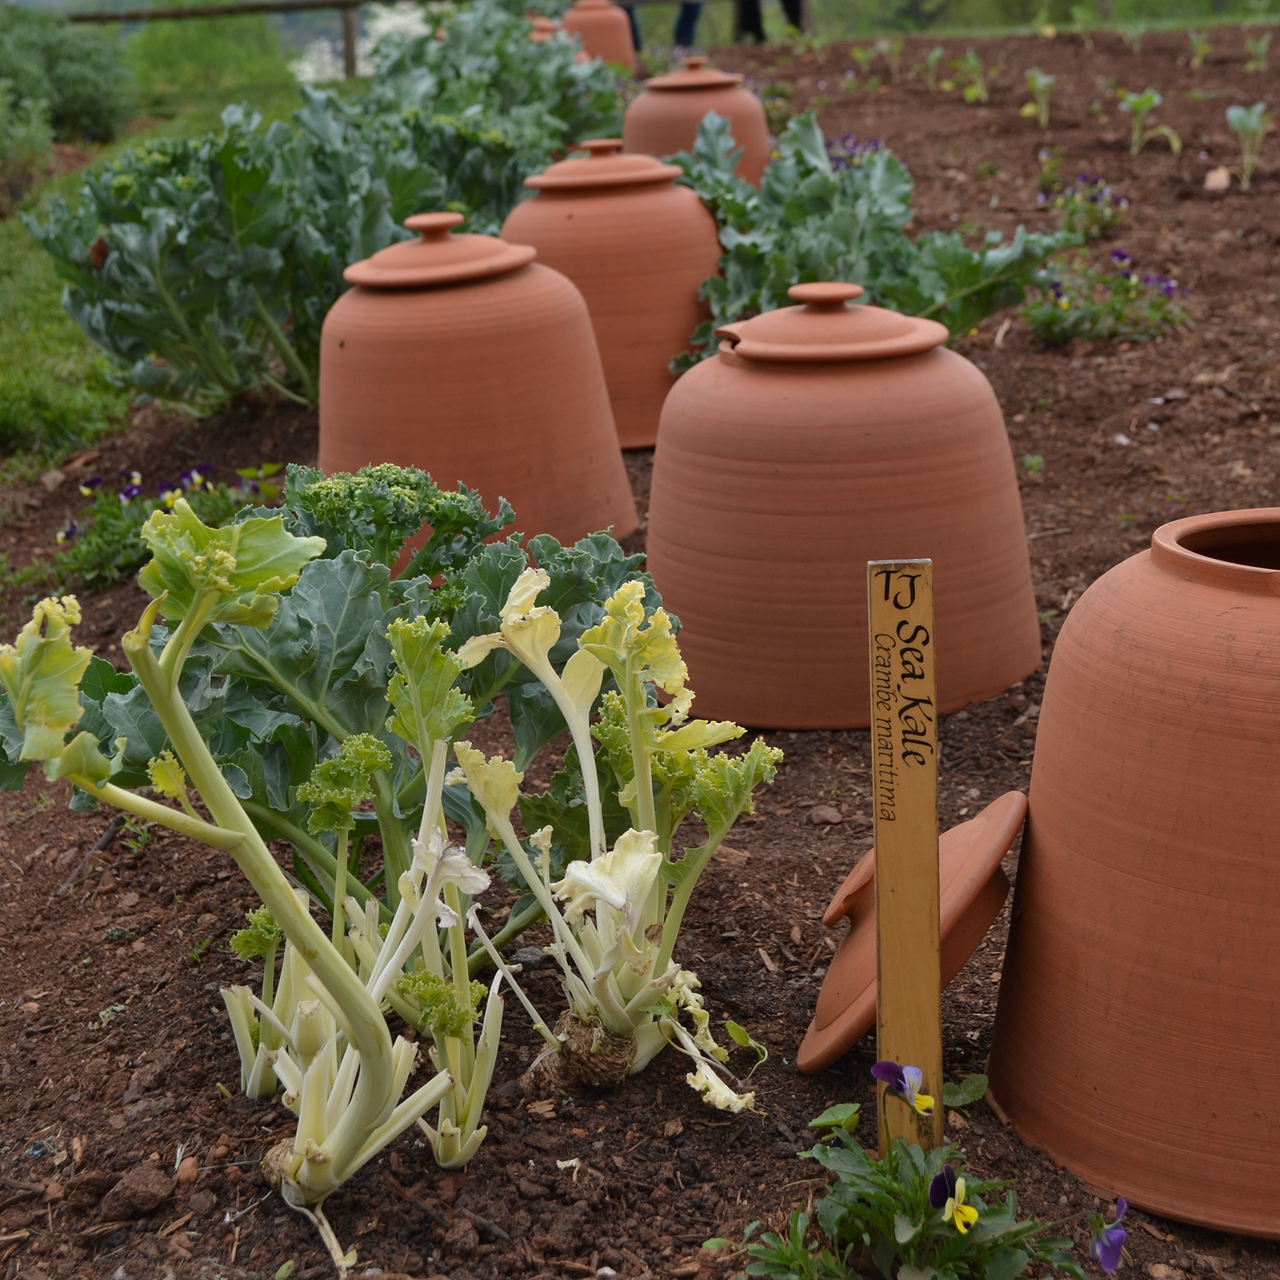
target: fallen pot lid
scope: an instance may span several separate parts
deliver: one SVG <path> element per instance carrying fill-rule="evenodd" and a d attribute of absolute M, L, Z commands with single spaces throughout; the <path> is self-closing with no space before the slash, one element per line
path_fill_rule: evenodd
<path fill-rule="evenodd" d="M 645 85 L 647 89 L 668 90 L 697 89 L 735 86 L 743 80 L 743 75 L 725 72 L 707 65 L 708 59 L 703 55 L 692 55 L 682 59 L 685 69 L 645 80 Z"/>
<path fill-rule="evenodd" d="M 944 833 L 939 840 L 940 920 L 943 987 L 960 971 L 999 913 L 1010 887 L 1000 864 L 1020 830 L 1027 811 L 1027 795 L 1016 791 L 1001 795 L 976 816 Z M 852 927 L 840 944 L 824 978 L 815 1014 L 797 1054 L 797 1067 L 803 1074 L 813 1074 L 832 1064 L 876 1024 L 877 952 L 874 889 L 874 850 L 863 857 L 837 891 L 822 919 L 829 928 L 848 915 Z"/>
<path fill-rule="evenodd" d="M 716 334 L 727 339 L 732 354 L 753 360 L 771 362 L 828 362 L 873 360 L 917 354 L 931 350 L 946 341 L 949 330 L 937 321 L 907 316 L 871 305 L 847 305 L 865 293 L 861 285 L 839 282 L 816 282 L 791 286 L 787 295 L 803 305 L 781 308 L 717 329 Z"/>
<path fill-rule="evenodd" d="M 464 221 L 463 215 L 455 212 L 438 212 L 415 215 L 406 219 L 404 225 L 412 231 L 421 232 L 420 238 L 393 244 L 346 268 L 342 275 L 349 284 L 369 287 L 402 288 L 449 284 L 491 277 L 518 269 L 533 261 L 537 253 L 533 247 L 510 244 L 495 237 L 475 234 L 453 235 L 450 230 Z"/>
<path fill-rule="evenodd" d="M 589 153 L 588 158 L 569 159 L 555 163 L 541 173 L 524 179 L 524 185 L 529 188 L 554 191 L 587 189 L 657 183 L 670 183 L 683 173 L 678 166 L 663 164 L 652 156 L 640 154 L 621 154 L 622 143 L 621 139 L 590 139 L 577 144 Z"/>

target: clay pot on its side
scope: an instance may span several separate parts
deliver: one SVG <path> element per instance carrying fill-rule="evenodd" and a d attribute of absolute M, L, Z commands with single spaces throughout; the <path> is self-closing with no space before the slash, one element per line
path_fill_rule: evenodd
<path fill-rule="evenodd" d="M 609 525 L 619 538 L 637 527 L 634 505 L 617 442 L 597 346 L 585 304 L 576 288 L 558 272 L 532 262 L 536 251 L 488 236 L 449 234 L 463 218 L 456 213 L 433 213 L 405 221 L 422 238 L 390 246 L 343 272 L 353 287 L 336 301 L 326 317 L 321 336 L 319 466 L 328 473 L 383 462 L 423 468 L 445 490 L 461 482 L 478 489 L 487 509 L 495 512 L 501 496 L 515 508 L 518 529 L 527 534 L 550 533 L 566 544 Z"/>
<path fill-rule="evenodd" d="M 940 345 L 948 335 L 941 324 L 847 302 L 863 292 L 857 285 L 807 283 L 789 291 L 804 306 L 783 308 L 725 328 L 719 354 L 684 373 L 668 397 L 662 416 L 651 487 L 647 565 L 669 609 L 683 621 L 680 641 L 701 714 L 754 726 L 798 729 L 859 727 L 869 723 L 866 561 L 931 557 L 934 563 L 938 696 L 943 713 L 996 694 L 1039 666 L 1040 641 L 1023 520 L 1008 439 L 991 385 L 971 363 Z"/>
<path fill-rule="evenodd" d="M 1273 1074 L 1280 1055 L 1280 790 L 1280 731 L 1280 508 L 1216 513 L 1176 521 L 1155 531 L 1151 547 L 1098 578 L 1072 609 L 1057 640 L 1040 712 L 1024 840 L 989 1067 L 991 1090 L 1023 1137 L 1088 1182 L 1124 1195 L 1144 1210 L 1228 1232 L 1280 1238 L 1274 1187 L 1280 1114 Z"/>
<path fill-rule="evenodd" d="M 692 329 L 708 315 L 698 297 L 699 286 L 717 269 L 719 246 L 715 220 L 692 190 L 673 184 L 682 171 L 645 156 L 620 156 L 618 140 L 595 140 L 584 143 L 592 158 L 562 161 L 524 182 L 540 194 L 516 206 L 503 225 L 502 239 L 536 247 L 539 261 L 563 273 L 581 290 L 592 318 L 609 389 L 619 440 L 623 447 L 649 446 L 656 440 L 663 403 L 676 378 L 667 370 L 670 359 L 687 347 Z"/>
<path fill-rule="evenodd" d="M 563 15 L 561 24 L 563 30 L 577 34 L 588 56 L 619 64 L 633 71 L 636 66 L 636 57 L 629 18 L 625 11 L 610 0 L 577 0 Z"/>
<path fill-rule="evenodd" d="M 700 122 L 710 110 L 730 120 L 735 141 L 743 150 L 735 170 L 740 177 L 757 186 L 770 156 L 769 134 L 763 105 L 754 94 L 739 87 L 743 77 L 708 67 L 704 55 L 684 58 L 685 69 L 645 81 L 646 91 L 634 99 L 625 111 L 623 145 L 625 152 L 666 156 L 693 148 Z"/>

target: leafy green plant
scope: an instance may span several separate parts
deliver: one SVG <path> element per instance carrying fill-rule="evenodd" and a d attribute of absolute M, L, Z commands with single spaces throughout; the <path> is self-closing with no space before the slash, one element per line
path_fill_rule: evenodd
<path fill-rule="evenodd" d="M 1248 74 L 1268 72 L 1269 66 L 1269 48 L 1272 38 L 1272 32 L 1267 32 L 1255 37 L 1245 36 L 1245 43 L 1246 49 L 1250 56 L 1244 65 L 1243 70 Z"/>
<path fill-rule="evenodd" d="M 927 233 L 912 241 L 902 230 L 911 217 L 912 182 L 901 162 L 879 143 L 855 145 L 846 139 L 829 149 L 811 114 L 795 118 L 778 141 L 778 156 L 765 172 L 758 191 L 732 173 L 736 152 L 728 121 L 709 113 L 700 126 L 694 152 L 674 157 L 686 172 L 681 181 L 694 188 L 716 217 L 724 250 L 719 273 L 703 283 L 701 295 L 710 302 L 712 317 L 691 336 L 690 351 L 676 358 L 673 368 L 684 368 L 717 351 L 717 327 L 788 303 L 787 290 L 795 284 L 818 279 L 861 282 L 879 305 L 940 320 L 954 334 L 966 332 L 994 310 L 1019 302 L 1050 254 L 1080 241 L 1074 234 L 1034 235 L 1019 229 L 1009 243 L 990 232 L 978 249 L 968 248 L 961 233 Z"/>
<path fill-rule="evenodd" d="M 134 87 L 118 40 L 103 28 L 69 24 L 62 16 L 14 4 L 0 5 L 0 79 L 10 80 L 16 101 L 46 102 L 55 136 L 66 139 L 84 137 L 109 141 L 121 131 L 134 109 Z"/>
<path fill-rule="evenodd" d="M 1070 12 L 1075 32 L 1080 35 L 1085 48 L 1093 49 L 1093 31 L 1097 24 L 1097 15 L 1090 5 L 1077 4 L 1071 6 Z"/>
<path fill-rule="evenodd" d="M 1264 102 L 1258 102 L 1248 109 L 1234 104 L 1226 109 L 1227 122 L 1239 138 L 1241 147 L 1241 190 L 1249 190 L 1261 147 L 1272 120 Z"/>
<path fill-rule="evenodd" d="M 1032 101 L 1022 106 L 1020 114 L 1027 116 L 1036 116 L 1040 127 L 1044 129 L 1049 128 L 1050 112 L 1050 93 L 1052 86 L 1056 81 L 1056 77 L 1042 72 L 1038 67 L 1029 69 L 1025 76 L 1027 90 L 1032 96 Z"/>
<path fill-rule="evenodd" d="M 14 208 L 48 162 L 52 138 L 47 103 L 29 98 L 16 99 L 12 82 L 0 78 L 0 216 L 4 216 Z"/>
<path fill-rule="evenodd" d="M 848 51 L 849 55 L 857 65 L 860 72 L 865 76 L 869 71 L 876 55 L 875 47 L 860 45 L 852 45 Z"/>
<path fill-rule="evenodd" d="M 762 86 L 759 91 L 766 118 L 767 127 L 772 135 L 783 133 L 795 115 L 792 103 L 793 87 L 785 82 L 769 82 Z"/>
<path fill-rule="evenodd" d="M 1061 155 L 1059 147 L 1041 148 L 1037 155 L 1038 166 L 1037 183 L 1040 196 L 1047 196 L 1061 187 Z"/>
<path fill-rule="evenodd" d="M 1212 50 L 1212 46 L 1206 34 L 1195 29 L 1189 29 L 1187 34 L 1191 49 L 1189 64 L 1192 69 L 1200 69 Z"/>
<path fill-rule="evenodd" d="M 1000 70 L 998 66 L 986 67 L 980 56 L 970 46 L 962 58 L 952 60 L 949 65 L 956 74 L 956 79 L 962 83 L 962 96 L 965 102 L 972 103 L 976 102 L 987 103 L 990 98 L 990 85 Z"/>
<path fill-rule="evenodd" d="M 1119 110 L 1131 115 L 1131 154 L 1138 155 L 1148 141 L 1160 136 L 1165 137 L 1175 155 L 1181 152 L 1182 146 L 1180 136 L 1168 125 L 1158 125 L 1147 130 L 1145 123 L 1150 113 L 1163 102 L 1162 96 L 1153 88 L 1149 87 L 1140 95 L 1123 89 L 1119 94 Z"/>
<path fill-rule="evenodd" d="M 1143 40 L 1148 28 L 1143 24 L 1139 23 L 1125 26 L 1121 28 L 1121 36 L 1135 58 L 1141 55 Z"/>
<path fill-rule="evenodd" d="M 927 90 L 932 94 L 938 92 L 938 69 L 942 59 L 945 55 L 945 48 L 940 45 L 931 49 L 926 55 L 924 60 Z"/>
<path fill-rule="evenodd" d="M 1086 242 L 1111 234 L 1123 219 L 1129 204 L 1127 198 L 1115 194 L 1104 179 L 1081 173 L 1072 185 L 1050 199 L 1041 192 L 1037 203 L 1058 213 L 1060 226 L 1063 230 L 1080 234 Z"/>
<path fill-rule="evenodd" d="M 454 749 L 463 781 L 552 926 L 554 941 L 547 949 L 560 966 L 570 1006 L 551 1029 L 522 991 L 519 996 L 548 1047 L 524 1078 L 526 1093 L 554 1097 L 577 1086 L 609 1087 L 642 1070 L 669 1043 L 691 1057 L 696 1068 L 686 1079 L 710 1104 L 737 1112 L 753 1104 L 754 1095 L 737 1093 L 720 1075 L 729 1053 L 714 1041 L 696 975 L 671 961 L 678 932 L 696 884 L 739 814 L 751 810 L 754 789 L 773 779 L 781 752 L 758 738 L 742 755 L 710 754 L 708 749 L 743 735 L 739 725 L 688 719 L 693 697 L 667 615 L 660 608 L 646 618 L 642 582 L 626 582 L 607 600 L 602 620 L 579 635 L 576 650 L 558 675 L 548 660 L 561 635 L 561 618 L 553 606 L 536 603 L 552 584 L 546 570 L 529 568 L 512 585 L 496 632 L 472 638 L 458 650 L 458 663 L 468 668 L 498 653 L 514 657 L 534 672 L 569 726 L 581 774 L 589 857 L 570 861 L 553 881 L 553 844 L 569 810 L 530 835 L 528 851 L 511 825 L 522 775 L 512 762 L 458 742 Z M 675 855 L 681 826 L 694 813 L 706 829 L 706 840 Z M 469 919 L 494 963 L 519 992 L 518 981 L 487 937 L 474 909 Z M 610 843 L 604 801 L 610 791 L 625 811 L 622 830 Z M 588 718 L 606 675 L 616 687 L 602 696 L 598 724 Z M 693 1034 L 681 1023 L 682 1012 L 693 1022 Z"/>
<path fill-rule="evenodd" d="M 969 1076 L 959 1083 L 945 1081 L 943 1089 L 943 1105 L 951 1109 L 962 1109 L 972 1105 L 985 1097 L 988 1087 L 988 1079 L 985 1075 L 978 1073 Z M 1044 458 L 1037 455 L 1023 458 L 1025 470 L 1030 474 L 1039 475 L 1043 473 Z"/>
<path fill-rule="evenodd" d="M 903 37 L 880 37 L 875 44 L 875 51 L 885 58 L 890 70 L 891 79 L 894 84 L 899 83 L 901 56 L 904 45 Z"/>
<path fill-rule="evenodd" d="M 1024 455 L 1022 459 L 1023 469 L 1027 476 L 1033 478 L 1042 477 L 1044 470 L 1044 459 L 1042 455 Z M 946 1105 L 955 1105 L 949 1101 Z M 945 1090 L 944 1091 L 944 1101 L 946 1101 Z"/>
<path fill-rule="evenodd" d="M 1039 286 L 1038 295 L 1020 309 L 1033 333 L 1050 344 L 1063 344 L 1076 338 L 1095 340 L 1151 338 L 1190 322 L 1189 316 L 1176 300 L 1182 290 L 1177 281 L 1160 275 L 1138 273 L 1129 254 L 1113 249 L 1109 265 L 1095 268 L 1081 255 L 1072 265 L 1059 268 L 1050 284 Z"/>

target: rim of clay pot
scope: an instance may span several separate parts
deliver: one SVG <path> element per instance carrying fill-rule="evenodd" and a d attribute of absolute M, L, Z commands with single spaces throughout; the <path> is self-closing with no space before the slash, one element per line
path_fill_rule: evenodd
<path fill-rule="evenodd" d="M 349 284 L 379 288 L 403 288 L 445 285 L 486 278 L 508 273 L 528 265 L 537 256 L 534 247 L 510 244 L 496 237 L 474 234 L 452 234 L 452 229 L 464 222 L 464 215 L 454 212 L 432 212 L 406 218 L 404 224 L 409 230 L 420 232 L 420 238 L 393 244 L 346 268 L 342 274 Z"/>
<path fill-rule="evenodd" d="M 720 346 L 721 353 L 756 361 L 773 362 L 832 362 L 876 360 L 923 353 L 941 345 L 949 336 L 945 326 L 935 321 L 907 316 L 871 305 L 848 305 L 865 293 L 860 285 L 842 282 L 814 282 L 791 286 L 787 295 L 802 305 L 780 308 L 715 330 L 729 342 Z"/>
<path fill-rule="evenodd" d="M 683 171 L 677 166 L 663 164 L 652 156 L 632 153 L 621 154 L 622 139 L 587 139 L 577 144 L 578 148 L 589 152 L 588 158 L 571 158 L 555 163 L 541 173 L 524 179 L 524 185 L 529 188 L 548 191 L 581 190 L 614 187 L 672 183 Z"/>
<path fill-rule="evenodd" d="M 823 916 L 823 924 L 831 928 L 847 915 L 852 924 L 831 961 L 822 983 L 850 993 L 844 1007 L 820 1025 L 815 1015 L 799 1049 L 796 1067 L 807 1075 L 825 1068 L 853 1046 L 875 1023 L 877 990 L 874 894 L 874 850 L 864 856 L 837 891 Z M 1001 863 L 1022 826 L 1027 810 L 1027 795 L 1015 791 L 1000 796 L 971 819 L 945 831 L 939 839 L 940 933 L 944 951 L 948 937 L 964 934 L 970 925 L 975 947 L 997 914 L 1009 888 L 1007 882 L 984 894 L 994 880 L 1003 879 Z"/>
<path fill-rule="evenodd" d="M 1159 568 L 1181 578 L 1219 588 L 1259 595 L 1280 595 L 1280 508 L 1257 508 L 1204 514 L 1173 521 L 1157 529 L 1152 538 L 1151 559 Z"/>
<path fill-rule="evenodd" d="M 741 74 L 729 73 L 707 65 L 709 59 L 704 55 L 691 55 L 682 59 L 684 69 L 645 80 L 645 88 L 653 90 L 679 90 L 737 86 L 744 78 Z"/>

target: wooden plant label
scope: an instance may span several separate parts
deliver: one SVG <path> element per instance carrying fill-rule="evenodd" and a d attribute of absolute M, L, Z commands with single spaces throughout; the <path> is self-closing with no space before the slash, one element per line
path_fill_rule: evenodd
<path fill-rule="evenodd" d="M 940 943 L 937 802 L 937 727 L 932 562 L 927 560 L 868 562 L 871 717 L 877 941 L 877 1058 L 921 1068 L 924 1092 L 936 1100 L 932 1117 L 922 1115 L 897 1097 L 886 1098 L 884 1084 L 878 1086 L 879 1144 L 882 1155 L 899 1135 L 929 1150 L 943 1142 Z"/>

